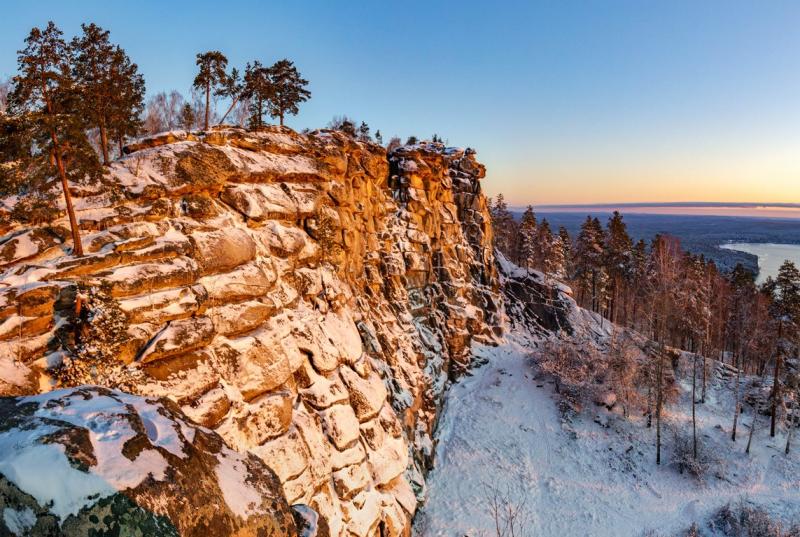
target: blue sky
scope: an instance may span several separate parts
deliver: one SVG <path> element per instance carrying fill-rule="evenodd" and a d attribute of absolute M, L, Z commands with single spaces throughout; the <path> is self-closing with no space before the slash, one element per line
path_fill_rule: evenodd
<path fill-rule="evenodd" d="M 677 1 L 417 2 L 179 2 L 105 2 L 5 2 L 0 27 L 0 77 L 14 74 L 17 50 L 31 27 L 53 19 L 69 37 L 79 31 L 80 22 L 92 21 L 106 28 L 140 66 L 150 92 L 175 89 L 188 93 L 197 51 L 220 49 L 237 66 L 255 58 L 269 63 L 287 56 L 311 82 L 312 99 L 288 124 L 295 128 L 324 126 L 334 115 L 345 114 L 367 122 L 386 136 L 429 136 L 436 132 L 453 144 L 473 146 L 490 170 L 484 186 L 491 195 L 501 190 L 515 204 L 671 201 L 799 202 L 800 193 L 800 2 Z"/>

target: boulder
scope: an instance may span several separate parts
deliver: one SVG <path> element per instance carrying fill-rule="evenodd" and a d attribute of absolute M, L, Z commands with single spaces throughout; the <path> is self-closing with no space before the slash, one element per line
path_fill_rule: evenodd
<path fill-rule="evenodd" d="M 0 519 L 0 534 L 37 536 L 144 535 L 203 537 L 210 535 L 255 535 L 296 536 L 296 525 L 275 474 L 258 457 L 231 451 L 217 434 L 191 424 L 169 400 L 152 400 L 98 387 L 82 387 L 22 398 L 0 400 L 0 444 L 3 454 L 0 464 L 0 503 L 5 513 Z"/>
<path fill-rule="evenodd" d="M 255 258 L 256 250 L 255 242 L 245 230 L 237 228 L 228 228 L 228 229 L 194 233 L 189 237 L 194 247 L 194 258 L 197 262 L 200 274 L 205 275 L 226 272 Z"/>

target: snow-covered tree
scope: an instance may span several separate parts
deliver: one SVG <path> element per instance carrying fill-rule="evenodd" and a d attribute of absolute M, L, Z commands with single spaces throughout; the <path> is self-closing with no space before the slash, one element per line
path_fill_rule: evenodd
<path fill-rule="evenodd" d="M 517 242 L 518 262 L 520 266 L 527 268 L 535 267 L 537 264 L 536 254 L 537 250 L 537 222 L 533 207 L 529 205 L 524 212 L 521 219 L 517 236 Z M 497 233 L 497 228 L 495 227 L 495 233 Z"/>
<path fill-rule="evenodd" d="M 490 205 L 490 210 L 494 235 L 494 246 L 507 257 L 513 261 L 518 261 L 518 256 L 515 251 L 517 229 L 517 225 L 509 210 L 503 194 L 500 192 Z"/>

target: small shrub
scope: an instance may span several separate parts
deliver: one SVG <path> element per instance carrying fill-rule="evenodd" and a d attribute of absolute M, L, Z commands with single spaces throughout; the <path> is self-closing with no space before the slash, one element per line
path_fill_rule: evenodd
<path fill-rule="evenodd" d="M 780 521 L 773 519 L 769 513 L 761 507 L 748 505 L 741 501 L 736 505 L 728 504 L 721 508 L 712 518 L 709 524 L 713 530 L 727 537 L 795 537 L 800 536 L 800 526 L 794 525 L 789 528 L 784 529 Z"/>
<path fill-rule="evenodd" d="M 117 300 L 111 296 L 110 288 L 106 284 L 100 287 L 81 287 L 76 298 L 80 303 L 80 311 L 77 315 L 72 326 L 75 336 L 75 343 L 72 355 L 63 362 L 56 372 L 61 383 L 67 385 L 76 385 L 94 383 L 105 377 L 108 370 L 119 365 L 118 355 L 121 347 L 127 338 L 127 319 Z"/>
<path fill-rule="evenodd" d="M 704 479 L 708 474 L 714 471 L 718 468 L 720 462 L 704 445 L 698 438 L 696 457 L 694 453 L 692 436 L 690 431 L 685 431 L 675 426 L 671 426 L 672 440 L 672 449 L 670 461 L 678 470 L 681 474 L 685 472 L 694 477 L 700 480 Z"/>

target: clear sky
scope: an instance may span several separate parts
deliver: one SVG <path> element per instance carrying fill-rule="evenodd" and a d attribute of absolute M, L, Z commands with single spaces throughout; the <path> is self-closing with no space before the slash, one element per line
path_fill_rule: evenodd
<path fill-rule="evenodd" d="M 219 48 L 236 66 L 257 58 L 266 63 L 288 56 L 311 82 L 312 99 L 288 124 L 295 128 L 324 126 L 334 115 L 346 114 L 380 129 L 385 137 L 439 134 L 451 144 L 474 147 L 489 170 L 484 186 L 488 193 L 504 192 L 513 204 L 673 201 L 800 202 L 800 1 L 652 1 L 640 0 L 511 2 L 459 1 L 288 1 L 282 2 L 124 1 L 4 1 L 0 25 L 0 77 L 14 74 L 17 49 L 31 27 L 53 19 L 69 37 L 79 31 L 80 22 L 94 22 L 111 31 L 113 40 L 123 46 L 144 72 L 149 92 L 176 89 L 188 94 L 196 52 Z"/>

